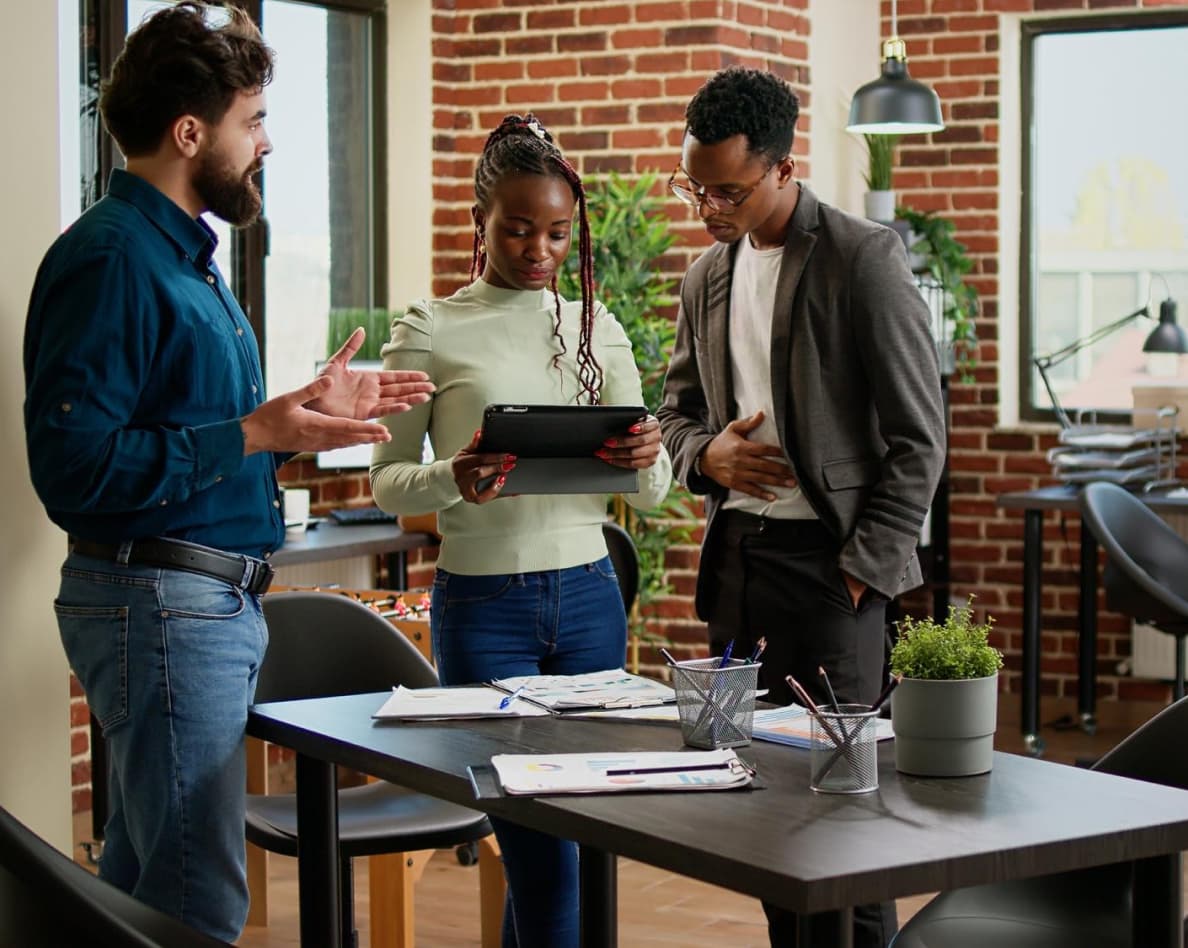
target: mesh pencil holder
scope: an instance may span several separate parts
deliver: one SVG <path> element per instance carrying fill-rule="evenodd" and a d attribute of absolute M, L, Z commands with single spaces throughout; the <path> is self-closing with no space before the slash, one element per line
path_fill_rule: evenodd
<path fill-rule="evenodd" d="M 718 658 L 681 662 L 672 666 L 673 684 L 676 695 L 683 739 L 688 746 L 709 749 L 741 746 L 751 743 L 756 689 L 760 664 L 734 659 L 722 668 Z"/>

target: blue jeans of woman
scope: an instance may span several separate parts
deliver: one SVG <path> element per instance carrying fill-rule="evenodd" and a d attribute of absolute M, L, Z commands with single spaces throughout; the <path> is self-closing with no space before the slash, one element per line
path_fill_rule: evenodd
<path fill-rule="evenodd" d="M 243 749 L 247 710 L 267 643 L 266 627 L 256 598 L 227 583 L 189 572 L 115 563 L 71 554 L 64 564 L 59 595 L 54 605 L 64 648 L 108 743 L 110 805 L 99 875 L 133 896 L 215 937 L 231 942 L 239 936 L 247 913 L 244 828 L 245 767 Z"/>
<path fill-rule="evenodd" d="M 443 684 L 465 684 L 530 674 L 575 674 L 624 667 L 626 644 L 626 619 L 617 579 L 608 557 L 600 561 L 564 569 L 530 573 L 469 576 L 437 570 L 432 597 L 432 639 L 437 670 Z M 503 930 L 503 948 L 577 948 L 580 940 L 576 844 L 492 817 L 492 823 L 502 854 L 509 887 Z"/>

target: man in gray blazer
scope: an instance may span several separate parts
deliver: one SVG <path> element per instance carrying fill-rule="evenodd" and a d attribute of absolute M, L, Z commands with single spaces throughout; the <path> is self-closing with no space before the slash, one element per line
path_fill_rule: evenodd
<path fill-rule="evenodd" d="M 711 648 L 718 655 L 730 641 L 743 658 L 765 637 L 762 677 L 773 701 L 791 703 L 790 673 L 822 704 L 828 700 L 817 669 L 826 669 L 840 702 L 871 703 L 885 682 L 885 603 L 922 582 L 915 549 L 944 462 L 945 432 L 936 355 L 926 307 L 909 271 L 902 241 L 891 229 L 828 207 L 795 180 L 791 149 L 799 102 L 786 83 L 767 72 L 731 67 L 713 76 L 689 103 L 681 160 L 669 184 L 675 195 L 694 208 L 716 242 L 691 267 L 682 284 L 676 342 L 658 415 L 676 475 L 692 492 L 706 495 L 707 520 L 696 594 L 697 615 L 708 622 Z M 860 907 L 855 913 L 855 946 L 885 946 L 895 930 L 894 904 Z M 796 944 L 797 916 L 765 904 L 773 946 Z M 837 943 L 836 914 L 805 919 L 814 946 Z"/>

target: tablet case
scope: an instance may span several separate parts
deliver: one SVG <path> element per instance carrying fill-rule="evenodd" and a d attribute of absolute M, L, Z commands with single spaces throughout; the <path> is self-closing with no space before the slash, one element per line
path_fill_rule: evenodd
<path fill-rule="evenodd" d="M 623 435 L 629 427 L 647 416 L 647 409 L 640 406 L 517 405 L 493 404 L 485 408 L 479 450 L 483 453 L 508 453 L 517 456 L 516 467 L 506 475 L 502 494 L 631 493 L 639 491 L 638 472 L 609 465 L 593 455 L 610 437 Z M 480 490 L 489 486 L 481 483 Z"/>

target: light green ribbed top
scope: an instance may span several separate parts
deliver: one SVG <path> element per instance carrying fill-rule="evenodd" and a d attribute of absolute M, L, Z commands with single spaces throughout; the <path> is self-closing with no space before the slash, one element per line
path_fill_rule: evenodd
<path fill-rule="evenodd" d="M 581 304 L 563 301 L 560 330 L 566 351 L 555 367 L 552 360 L 562 351 L 553 331 L 555 305 L 552 291 L 523 291 L 493 287 L 480 279 L 444 300 L 416 301 L 393 327 L 392 341 L 383 349 L 385 369 L 425 370 L 437 387 L 431 402 L 385 419 L 393 440 L 375 447 L 370 473 L 372 491 L 380 508 L 402 514 L 437 512 L 443 540 L 437 564 L 449 571 L 472 576 L 566 568 L 599 559 L 607 553 L 600 528 L 607 515 L 605 495 L 520 495 L 478 505 L 463 502 L 451 471 L 450 458 L 472 440 L 488 403 L 577 404 L 580 390 L 576 368 Z M 611 314 L 597 305 L 592 349 L 604 372 L 601 404 L 643 405 L 639 376 L 625 332 Z M 671 462 L 663 449 L 654 467 L 639 472 L 640 492 L 623 495 L 632 506 L 646 511 L 665 497 L 672 477 Z M 437 461 L 422 463 L 422 445 L 427 431 Z"/>

